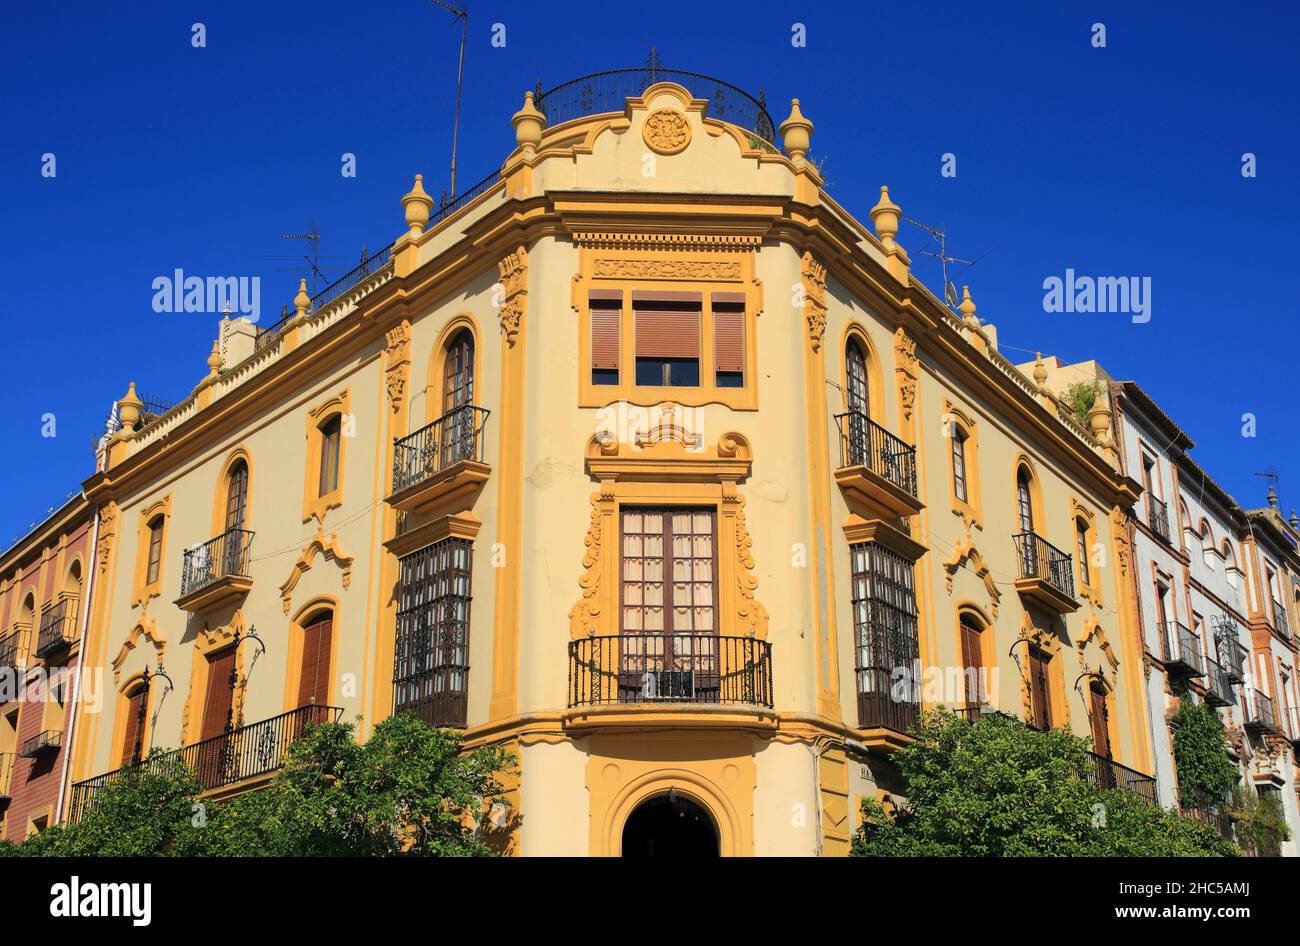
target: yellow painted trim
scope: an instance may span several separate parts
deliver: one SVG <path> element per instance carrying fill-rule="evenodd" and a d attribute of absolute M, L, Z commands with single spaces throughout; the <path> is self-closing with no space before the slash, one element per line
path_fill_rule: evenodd
<path fill-rule="evenodd" d="M 350 426 L 356 423 L 351 411 L 351 388 L 347 387 L 329 399 L 308 411 L 306 420 L 307 458 L 304 486 L 304 503 L 302 520 L 305 524 L 314 518 L 322 528 L 328 510 L 342 506 L 346 474 L 346 457 Z M 340 417 L 338 472 L 336 488 L 323 495 L 319 494 L 322 453 L 322 426 L 336 415 Z"/>
<path fill-rule="evenodd" d="M 299 708 L 297 697 L 301 681 L 304 629 L 307 619 L 325 611 L 331 612 L 331 628 L 330 661 L 325 705 L 337 705 L 334 701 L 340 645 L 342 639 L 341 630 L 342 601 L 338 596 L 327 594 L 315 596 L 298 608 L 289 624 L 286 671 L 284 677 L 284 713 Z"/>
<path fill-rule="evenodd" d="M 137 559 L 131 601 L 133 607 L 145 607 L 151 599 L 160 595 L 167 556 L 167 533 L 171 515 L 171 496 L 169 492 L 165 497 L 151 504 L 139 513 L 137 531 Z M 149 523 L 159 515 L 163 516 L 158 574 L 154 582 L 146 583 L 149 552 Z"/>

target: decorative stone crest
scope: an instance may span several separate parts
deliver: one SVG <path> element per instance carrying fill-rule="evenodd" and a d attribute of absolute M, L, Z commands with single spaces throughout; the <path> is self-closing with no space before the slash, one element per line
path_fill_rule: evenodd
<path fill-rule="evenodd" d="M 301 577 L 311 568 L 317 554 L 322 554 L 341 568 L 342 574 L 341 580 L 344 591 L 350 587 L 353 558 L 342 551 L 336 533 L 332 533 L 327 541 L 322 531 L 317 533 L 303 550 L 286 580 L 280 587 L 283 609 L 286 616 L 290 612 L 292 605 L 292 593 Z"/>
<path fill-rule="evenodd" d="M 403 402 L 409 370 L 410 356 L 411 327 L 409 321 L 405 320 L 387 331 L 385 357 L 386 387 L 391 409 L 395 412 L 399 410 Z"/>
<path fill-rule="evenodd" d="M 101 508 L 100 514 L 98 548 L 98 563 L 101 574 L 106 572 L 110 559 L 117 520 L 117 505 L 111 501 Z"/>
<path fill-rule="evenodd" d="M 526 306 L 527 290 L 527 250 L 521 244 L 516 250 L 506 255 L 499 263 L 500 282 L 505 293 L 498 314 L 502 333 L 506 336 L 507 343 L 511 348 L 516 344 Z"/>
<path fill-rule="evenodd" d="M 650 148 L 659 154 L 670 155 L 679 153 L 687 147 L 691 138 L 691 129 L 688 120 L 680 112 L 667 108 L 663 108 L 651 113 L 646 119 L 643 128 L 643 139 Z"/>
<path fill-rule="evenodd" d="M 896 331 L 894 337 L 896 361 L 896 377 L 900 400 L 900 405 L 906 420 L 910 421 L 914 413 L 919 371 L 919 363 L 916 353 L 916 342 L 901 325 Z"/>
<path fill-rule="evenodd" d="M 809 340 L 813 352 L 820 352 L 826 325 L 826 267 L 818 261 L 811 251 L 806 251 L 801 258 L 801 275 L 803 287 L 803 310 L 807 324 Z"/>

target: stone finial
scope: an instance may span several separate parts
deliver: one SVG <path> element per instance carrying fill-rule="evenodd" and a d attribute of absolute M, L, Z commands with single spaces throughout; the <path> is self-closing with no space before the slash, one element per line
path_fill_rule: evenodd
<path fill-rule="evenodd" d="M 899 222 L 901 215 L 901 207 L 892 202 L 889 195 L 887 186 L 880 186 L 880 200 L 869 212 L 877 236 L 887 248 L 893 246 L 899 227 Z"/>
<path fill-rule="evenodd" d="M 425 191 L 422 184 L 422 174 L 417 174 L 411 191 L 403 196 L 402 201 L 405 212 L 405 221 L 409 228 L 409 237 L 419 236 L 424 230 L 427 225 L 433 204 L 433 200 Z"/>
<path fill-rule="evenodd" d="M 1300 529 L 1300 516 L 1297 516 L 1296 510 L 1293 508 L 1290 515 L 1289 522 L 1293 529 Z"/>
<path fill-rule="evenodd" d="M 1036 352 L 1036 359 L 1033 374 L 1033 378 L 1037 385 L 1040 389 L 1044 387 L 1048 376 L 1048 372 L 1042 359 L 1041 352 Z"/>
<path fill-rule="evenodd" d="M 300 286 L 293 300 L 298 316 L 306 315 L 310 306 L 311 299 L 307 291 L 305 277 L 300 280 Z"/>
<path fill-rule="evenodd" d="M 209 368 L 209 378 L 216 378 L 224 363 L 220 350 L 220 340 L 214 340 L 212 349 L 207 359 L 207 364 Z"/>
<path fill-rule="evenodd" d="M 783 146 L 787 154 L 797 166 L 803 164 L 810 145 L 810 141 L 814 126 L 800 111 L 798 98 L 796 98 L 792 100 L 790 114 L 780 126 L 778 130 L 783 140 Z"/>
<path fill-rule="evenodd" d="M 1268 497 L 1267 499 L 1269 507 L 1274 510 L 1279 510 L 1279 498 L 1273 485 L 1271 483 L 1268 488 Z"/>
<path fill-rule="evenodd" d="M 1103 400 L 1102 396 L 1098 395 L 1093 404 L 1087 413 L 1088 424 L 1092 434 L 1097 441 L 1104 445 L 1109 443 L 1110 414 L 1108 406 Z"/>
<path fill-rule="evenodd" d="M 975 325 L 979 324 L 976 318 L 976 306 L 971 297 L 968 286 L 963 285 L 962 290 L 963 295 L 962 300 L 958 308 L 961 313 L 963 318 L 963 322 Z"/>
<path fill-rule="evenodd" d="M 517 143 L 530 156 L 540 142 L 542 133 L 546 123 L 545 115 L 535 107 L 533 91 L 525 92 L 523 107 L 512 116 L 511 122 L 514 129 Z"/>
<path fill-rule="evenodd" d="M 118 413 L 121 424 L 120 435 L 129 436 L 134 430 L 140 419 L 143 402 L 137 395 L 134 380 L 129 385 L 128 392 L 118 402 Z"/>

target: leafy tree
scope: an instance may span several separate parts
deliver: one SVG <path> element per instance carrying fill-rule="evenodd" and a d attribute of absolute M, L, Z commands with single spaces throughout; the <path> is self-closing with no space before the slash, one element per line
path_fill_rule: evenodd
<path fill-rule="evenodd" d="M 513 768 L 513 757 L 500 747 L 481 747 L 465 752 L 460 733 L 432 728 L 407 714 L 382 721 L 364 746 L 356 742 L 354 724 L 328 724 L 311 727 L 289 748 L 284 766 L 266 788 L 216 802 L 202 799 L 202 786 L 192 771 L 172 757 L 130 771 L 95 792 L 94 803 L 76 824 L 54 826 L 18 845 L 0 844 L 0 855 L 53 856 L 375 856 L 398 855 L 463 856 L 492 854 L 510 825 L 489 817 L 492 800 L 503 790 L 497 776 Z"/>
<path fill-rule="evenodd" d="M 1238 842 L 1242 847 L 1252 849 L 1262 855 L 1271 856 L 1280 856 L 1282 844 L 1291 837 L 1280 798 L 1276 792 L 1267 792 L 1261 795 L 1246 785 L 1239 785 L 1234 790 L 1228 813 L 1235 819 L 1235 833 Z"/>
<path fill-rule="evenodd" d="M 1226 800 L 1237 779 L 1237 771 L 1226 751 L 1223 727 L 1216 713 L 1206 706 L 1183 699 L 1174 718 L 1173 745 L 1181 800 L 1184 807 L 1195 808 L 1210 808 Z"/>
<path fill-rule="evenodd" d="M 1088 762 L 1088 742 L 1064 730 L 1038 732 L 1002 714 L 982 714 L 973 724 L 943 708 L 924 716 L 911 743 L 894 756 L 909 788 L 907 807 L 888 815 L 874 800 L 864 803 L 864 822 L 852 843 L 855 856 L 1185 856 L 1238 853 L 1211 829 L 1141 800 L 1136 794 L 1123 789 L 1103 789 L 1081 776 Z"/>

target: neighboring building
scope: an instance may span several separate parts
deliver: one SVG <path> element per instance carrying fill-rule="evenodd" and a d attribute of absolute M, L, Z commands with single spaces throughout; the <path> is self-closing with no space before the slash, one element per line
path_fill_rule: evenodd
<path fill-rule="evenodd" d="M 1135 381 L 1114 381 L 1095 361 L 1066 366 L 1053 357 L 1041 360 L 1049 387 L 1060 394 L 1074 383 L 1096 383 L 1111 412 L 1125 471 L 1143 485 L 1143 497 L 1132 523 L 1135 563 L 1133 591 L 1143 631 L 1152 734 L 1161 803 L 1209 823 L 1229 837 L 1232 829 L 1223 809 L 1197 810 L 1180 797 L 1173 747 L 1173 720 L 1181 699 L 1214 706 L 1226 727 L 1229 749 L 1246 784 L 1261 792 L 1278 791 L 1294 838 L 1300 835 L 1293 740 L 1300 731 L 1294 724 L 1296 644 L 1289 631 L 1288 602 L 1293 603 L 1297 566 L 1295 530 L 1274 508 L 1247 513 L 1188 455 L 1195 443 Z M 1293 839 L 1282 851 L 1291 855 L 1297 850 Z M 1032 363 L 1019 366 L 1027 374 L 1036 368 Z"/>
<path fill-rule="evenodd" d="M 70 715 L 68 705 L 73 701 L 87 601 L 93 581 L 93 513 L 79 494 L 61 507 L 0 556 L 0 810 L 1 838 L 16 842 L 60 820 L 60 790 L 66 770 Z M 85 698 L 95 700 L 93 674 Z"/>

